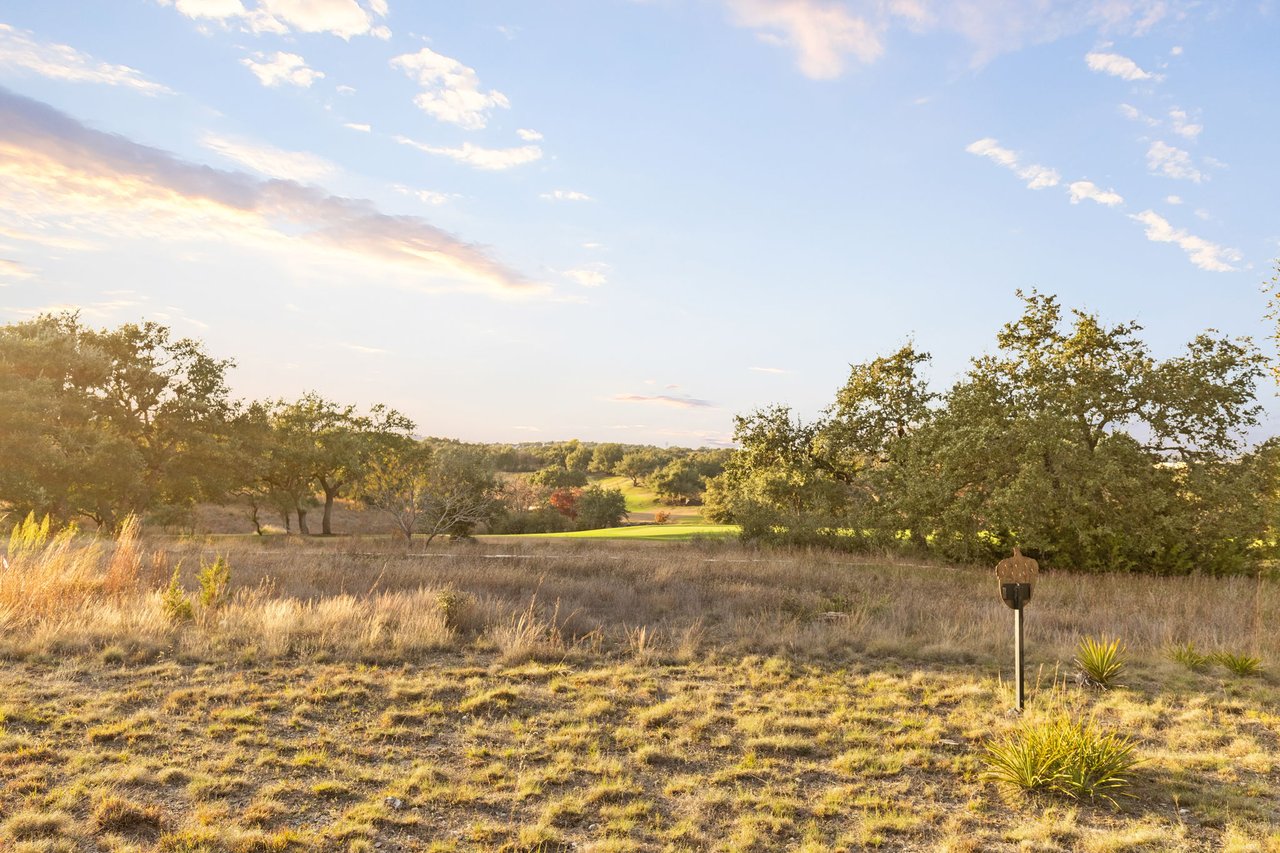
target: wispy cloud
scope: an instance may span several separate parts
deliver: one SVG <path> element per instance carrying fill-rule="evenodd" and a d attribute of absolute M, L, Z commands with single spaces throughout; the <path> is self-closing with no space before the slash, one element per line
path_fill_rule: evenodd
<path fill-rule="evenodd" d="M 482 170 L 504 170 L 537 161 L 542 157 L 542 149 L 534 145 L 498 149 L 481 147 L 468 142 L 456 147 L 434 146 L 419 142 L 398 134 L 394 139 L 399 143 L 416 148 L 426 153 L 446 157 Z"/>
<path fill-rule="evenodd" d="M 191 163 L 116 135 L 97 131 L 48 106 L 0 89 L 0 210 L 22 208 L 24 218 L 33 223 L 74 221 L 78 235 L 88 233 L 119 239 L 145 239 L 158 246 L 165 241 L 212 241 L 220 245 L 232 242 L 308 261 L 326 257 L 326 263 L 379 264 L 387 271 L 389 281 L 424 289 L 473 289 L 500 295 L 528 295 L 546 290 L 493 259 L 484 249 L 465 243 L 418 217 L 385 215 L 369 202 L 340 197 L 288 180 L 266 180 Z"/>
<path fill-rule="evenodd" d="M 617 394 L 609 399 L 616 402 L 656 404 L 680 408 L 714 408 L 713 404 L 709 401 L 686 397 L 679 397 L 671 395 L 649 395 L 627 394 Z"/>
<path fill-rule="evenodd" d="M 401 194 L 412 196 L 427 204 L 434 206 L 439 206 L 459 197 L 457 194 L 447 193 L 424 189 L 416 189 L 406 186 L 397 184 L 392 187 Z"/>
<path fill-rule="evenodd" d="M 1193 264 L 1203 270 L 1219 272 L 1236 270 L 1232 263 L 1238 263 L 1242 257 L 1238 250 L 1224 247 L 1189 233 L 1184 229 L 1175 228 L 1166 220 L 1150 209 L 1129 217 L 1144 225 L 1147 239 L 1154 242 L 1173 243 L 1177 245 L 1186 253 Z"/>
<path fill-rule="evenodd" d="M 1099 204 L 1110 207 L 1119 205 L 1123 203 L 1123 198 L 1113 190 L 1103 190 L 1091 182 L 1082 180 L 1073 182 L 1068 186 L 1071 204 L 1076 204 L 1085 199 L 1091 200 Z"/>
<path fill-rule="evenodd" d="M 553 191 L 540 194 L 540 198 L 547 200 L 562 201 L 593 201 L 592 197 L 584 193 L 576 191 L 558 189 Z"/>
<path fill-rule="evenodd" d="M 539 141 L 544 138 L 542 133 L 532 129 L 522 128 L 516 130 L 517 135 L 522 141 L 533 142 Z"/>
<path fill-rule="evenodd" d="M 316 80 L 325 77 L 323 73 L 309 67 L 303 57 L 293 53 L 277 52 L 273 54 L 254 53 L 253 57 L 244 57 L 241 61 L 265 87 L 275 87 L 286 84 L 308 89 Z"/>
<path fill-rule="evenodd" d="M 36 274 L 20 262 L 12 259 L 0 258 L 0 279 L 6 278 L 13 279 L 29 279 L 34 277 Z"/>
<path fill-rule="evenodd" d="M 496 90 L 482 91 L 478 76 L 475 70 L 450 57 L 423 48 L 416 53 L 399 55 L 391 60 L 391 66 L 402 70 L 424 89 L 414 99 L 414 103 L 424 112 L 440 120 L 469 129 L 480 129 L 486 126 L 490 112 L 496 108 L 508 108 L 510 104 L 506 96 Z"/>
<path fill-rule="evenodd" d="M 364 123 L 356 123 L 348 122 L 343 125 L 346 128 L 360 132 L 366 133 L 370 133 L 372 129 L 370 124 Z"/>
<path fill-rule="evenodd" d="M 247 5 L 241 0 L 157 0 L 163 6 L 174 6 L 182 15 L 195 20 L 211 20 L 226 25 L 237 24 L 244 29 L 255 34 L 267 33 L 281 35 L 294 31 L 309 33 L 329 33 L 348 40 L 354 36 L 369 35 L 384 39 L 391 37 L 390 29 L 376 21 L 387 16 L 388 9 L 385 0 L 370 0 L 363 6 L 355 0 L 258 0 Z"/>
<path fill-rule="evenodd" d="M 1169 195 L 1164 199 L 1168 204 L 1175 205 L 1180 205 L 1183 203 L 1183 199 L 1177 195 Z"/>
<path fill-rule="evenodd" d="M 1160 76 L 1144 70 L 1133 60 L 1120 54 L 1097 52 L 1091 52 L 1085 55 L 1086 64 L 1093 71 L 1110 75 L 1127 81 L 1158 80 Z"/>
<path fill-rule="evenodd" d="M 1178 108 L 1170 109 L 1169 115 L 1174 132 L 1188 139 L 1194 140 L 1203 130 L 1203 125 L 1191 119 L 1185 110 Z"/>
<path fill-rule="evenodd" d="M 607 274 L 610 268 L 601 262 L 570 269 L 564 271 L 565 277 L 585 287 L 600 287 L 608 282 Z"/>
<path fill-rule="evenodd" d="M 1022 165 L 1016 152 L 1000 146 L 995 138 L 983 138 L 970 144 L 965 150 L 970 153 L 988 158 L 994 162 L 1009 169 L 1025 182 L 1029 189 L 1040 189 L 1059 185 L 1061 178 L 1059 173 L 1052 168 L 1037 164 Z"/>
<path fill-rule="evenodd" d="M 750 367 L 749 369 L 752 371 L 769 374 L 785 374 L 790 372 L 784 369 L 772 367 Z"/>
<path fill-rule="evenodd" d="M 1090 29 L 1107 34 L 1142 35 L 1171 12 L 1171 0 L 1075 0 L 1069 3 L 974 0 L 883 0 L 855 4 L 838 0 L 723 0 L 734 24 L 754 30 L 761 41 L 792 50 L 801 72 L 814 79 L 830 79 L 843 73 L 852 60 L 868 65 L 884 55 L 890 29 L 902 26 L 915 33 L 940 31 L 958 34 L 974 47 L 973 65 L 979 65 L 1000 54 L 1020 49 L 1028 45 L 1046 43 Z M 1110 61 L 1094 60 L 1108 67 L 1134 74 Z M 1133 64 L 1138 73 L 1147 73 Z"/>
<path fill-rule="evenodd" d="M 101 62 L 65 44 L 38 42 L 30 31 L 20 30 L 5 24 L 0 24 L 0 67 L 30 72 L 51 79 L 80 83 L 90 83 L 126 87 L 147 95 L 172 94 L 172 90 L 147 78 L 139 71 L 131 67 Z"/>
<path fill-rule="evenodd" d="M 203 146 L 239 164 L 267 176 L 302 182 L 312 182 L 337 172 L 336 165 L 312 153 L 289 151 L 261 143 L 252 143 L 208 133 L 201 140 Z"/>
<path fill-rule="evenodd" d="M 1194 165 L 1188 152 L 1157 140 L 1148 148 L 1147 161 L 1149 171 L 1156 174 L 1162 174 L 1171 178 L 1189 180 L 1198 184 L 1204 179 L 1204 175 Z"/>
<path fill-rule="evenodd" d="M 1130 120 L 1140 122 L 1152 127 L 1159 125 L 1159 121 L 1143 112 L 1135 107 L 1127 103 L 1123 103 L 1119 105 L 1120 113 Z"/>
<path fill-rule="evenodd" d="M 813 79 L 831 79 L 841 75 L 850 56 L 863 63 L 870 63 L 879 58 L 885 49 L 880 34 L 881 27 L 853 14 L 842 4 L 823 0 L 726 0 L 735 25 L 754 30 L 761 41 L 790 49 L 795 55 L 797 65 L 802 73 Z"/>

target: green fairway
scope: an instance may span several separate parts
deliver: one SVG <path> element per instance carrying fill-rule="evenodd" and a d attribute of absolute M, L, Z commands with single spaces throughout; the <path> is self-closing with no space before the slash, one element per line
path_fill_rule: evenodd
<path fill-rule="evenodd" d="M 642 525 L 569 532 L 482 537 L 488 539 L 532 538 L 574 538 L 679 541 L 685 541 L 695 538 L 728 538 L 740 534 L 739 525 L 705 524 L 664 524 L 662 525 Z"/>

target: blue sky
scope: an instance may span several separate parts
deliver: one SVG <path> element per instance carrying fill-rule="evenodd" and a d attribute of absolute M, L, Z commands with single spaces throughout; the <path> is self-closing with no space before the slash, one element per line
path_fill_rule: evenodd
<path fill-rule="evenodd" d="M 15 0 L 0 10 L 0 321 L 71 306 L 96 325 L 155 318 L 237 360 L 231 383 L 243 397 L 294 397 L 307 389 L 357 404 L 388 403 L 415 417 L 424 433 L 490 441 L 581 439 L 697 445 L 727 442 L 735 413 L 782 401 L 811 417 L 832 399 L 849 366 L 913 340 L 934 354 L 933 381 L 944 388 L 1019 310 L 1014 289 L 1038 288 L 1114 321 L 1139 320 L 1158 355 L 1172 354 L 1204 327 L 1266 339 L 1264 282 L 1280 252 L 1280 172 L 1277 168 L 1280 8 L 1269 2 L 882 0 L 579 0 L 429 4 L 389 0 L 123 0 L 112 4 Z"/>

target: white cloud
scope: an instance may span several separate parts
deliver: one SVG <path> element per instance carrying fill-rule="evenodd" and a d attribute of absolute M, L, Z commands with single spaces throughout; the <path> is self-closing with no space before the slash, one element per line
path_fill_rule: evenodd
<path fill-rule="evenodd" d="M 383 25 L 375 25 L 375 19 L 387 15 L 386 3 L 381 0 L 370 0 L 367 8 L 354 0 L 259 0 L 249 8 L 240 0 L 157 0 L 162 5 L 172 5 L 184 16 L 197 20 L 214 20 L 224 24 L 238 23 L 249 32 L 257 33 L 287 34 L 290 30 L 307 33 L 329 33 L 345 39 L 366 34 L 381 38 L 389 37 L 390 31 Z"/>
<path fill-rule="evenodd" d="M 670 395 L 648 395 L 626 394 L 616 394 L 610 399 L 616 402 L 641 403 L 651 403 L 681 408 L 710 408 L 714 405 L 709 401 L 685 397 L 678 397 Z"/>
<path fill-rule="evenodd" d="M 802 73 L 813 79 L 832 79 L 843 73 L 847 58 L 851 56 L 864 63 L 872 63 L 881 56 L 884 49 L 880 31 L 882 27 L 850 13 L 844 5 L 826 0 L 726 0 L 735 24 L 756 31 L 758 38 L 766 43 L 787 47 L 795 53 L 797 65 Z"/>
<path fill-rule="evenodd" d="M 1194 140 L 1203 130 L 1203 125 L 1192 121 L 1185 110 L 1175 108 L 1170 110 L 1169 114 L 1174 131 L 1185 138 Z"/>
<path fill-rule="evenodd" d="M 201 144 L 208 149 L 264 175 L 302 182 L 311 182 L 337 172 L 335 165 L 314 153 L 289 151 L 260 143 L 252 143 L 220 136 L 210 133 L 202 137 Z"/>
<path fill-rule="evenodd" d="M 517 135 L 522 141 L 533 142 L 539 141 L 544 138 L 542 133 L 532 129 L 521 128 L 516 131 Z"/>
<path fill-rule="evenodd" d="M 1107 74 L 1128 81 L 1133 81 L 1153 79 L 1160 79 L 1159 75 L 1153 74 L 1142 69 L 1131 59 L 1118 54 L 1111 53 L 1091 52 L 1085 55 L 1086 63 L 1091 70 Z"/>
<path fill-rule="evenodd" d="M 395 140 L 430 154 L 448 157 L 481 170 L 504 170 L 539 160 L 542 156 L 542 149 L 537 146 L 524 146 L 512 148 L 494 149 L 481 147 L 468 142 L 456 147 L 432 146 L 398 135 Z"/>
<path fill-rule="evenodd" d="M 90 83 L 126 87 L 147 95 L 172 94 L 172 90 L 147 78 L 139 71 L 131 67 L 100 62 L 68 45 L 55 43 L 42 43 L 35 40 L 33 33 L 0 23 L 0 67 L 30 72 L 47 78 L 69 82 Z"/>
<path fill-rule="evenodd" d="M 582 248 L 593 250 L 599 250 L 605 248 L 604 244 L 598 242 L 592 241 L 582 243 Z"/>
<path fill-rule="evenodd" d="M 1201 208 L 1197 208 L 1194 212 L 1195 216 L 1203 221 L 1209 221 L 1212 217 L 1208 210 Z"/>
<path fill-rule="evenodd" d="M 1183 51 L 1183 46 L 1175 46 L 1170 49 L 1170 55 L 1174 56 L 1178 56 L 1182 55 Z"/>
<path fill-rule="evenodd" d="M 597 263 L 566 270 L 564 272 L 565 277 L 585 287 L 598 287 L 607 283 L 607 273 L 610 268 L 606 265 Z"/>
<path fill-rule="evenodd" d="M 1165 201 L 1172 205 L 1180 205 L 1183 203 L 1183 199 L 1177 195 L 1167 195 Z"/>
<path fill-rule="evenodd" d="M 547 200 L 564 201 L 593 201 L 592 197 L 584 193 L 576 191 L 558 189 L 553 191 L 540 194 L 540 198 Z"/>
<path fill-rule="evenodd" d="M 1188 152 L 1169 145 L 1158 140 L 1150 145 L 1147 155 L 1148 168 L 1153 173 L 1163 174 L 1171 178 L 1188 180 L 1198 183 L 1204 179 L 1204 175 L 1194 166 Z"/>
<path fill-rule="evenodd" d="M 486 250 L 464 242 L 416 216 L 384 214 L 368 201 L 341 197 L 288 180 L 267 180 L 186 161 L 115 134 L 95 130 L 44 104 L 0 89 L 0 214 L 0 225 L 11 228 L 6 217 L 20 208 L 25 230 L 74 224 L 77 235 L 91 235 L 113 241 L 145 241 L 151 252 L 198 243 L 222 250 L 234 245 L 278 257 L 285 263 L 329 274 L 361 274 L 374 281 L 421 290 L 462 289 L 509 297 L 535 295 L 547 290 L 492 258 Z"/>
<path fill-rule="evenodd" d="M 349 122 L 342 125 L 346 128 L 360 132 L 367 133 L 371 133 L 371 125 L 366 123 L 353 123 Z"/>
<path fill-rule="evenodd" d="M 1038 164 L 1020 165 L 1018 155 L 1014 151 L 1001 147 L 994 138 L 983 138 L 970 144 L 965 150 L 970 153 L 990 159 L 994 162 L 1011 170 L 1026 182 L 1027 187 L 1031 189 L 1040 189 L 1058 185 L 1061 179 L 1057 170 Z"/>
<path fill-rule="evenodd" d="M 325 76 L 322 72 L 309 68 L 303 57 L 292 53 L 276 52 L 273 56 L 255 52 L 253 59 L 246 57 L 240 61 L 267 87 L 274 87 L 285 84 L 306 88 L 310 87 L 314 81 Z"/>
<path fill-rule="evenodd" d="M 429 205 L 436 206 L 442 205 L 459 196 L 456 194 L 445 193 L 423 189 L 414 189 L 397 183 L 393 188 L 402 194 L 412 196 Z"/>
<path fill-rule="evenodd" d="M 1074 181 L 1068 187 L 1071 203 L 1076 204 L 1085 199 L 1091 200 L 1108 207 L 1115 206 L 1123 203 L 1123 198 L 1113 190 L 1102 190 L 1090 181 Z"/>
<path fill-rule="evenodd" d="M 785 374 L 790 372 L 784 369 L 771 367 L 751 367 L 750 370 L 752 371 L 770 374 Z"/>
<path fill-rule="evenodd" d="M 480 129 L 486 126 L 489 114 L 493 108 L 509 108 L 509 102 L 505 95 L 495 90 L 481 91 L 479 79 L 475 71 L 457 60 L 434 52 L 427 47 L 416 53 L 400 55 L 391 60 L 391 65 L 402 70 L 425 89 L 414 98 L 414 104 L 432 117 L 470 129 Z"/>
<path fill-rule="evenodd" d="M 1147 239 L 1156 242 L 1173 243 L 1179 246 L 1187 254 L 1194 265 L 1206 271 L 1232 271 L 1238 268 L 1231 263 L 1240 262 L 1242 256 L 1238 250 L 1224 247 L 1190 234 L 1183 229 L 1175 229 L 1167 220 L 1150 210 L 1129 216 L 1147 227 L 1145 231 Z"/>
<path fill-rule="evenodd" d="M 12 259 L 0 258 L 0 278 L 22 279 L 23 280 L 32 278 L 36 275 L 22 263 Z"/>
<path fill-rule="evenodd" d="M 1137 109 L 1131 105 L 1126 103 L 1119 104 L 1119 111 L 1128 119 L 1141 122 L 1153 127 L 1158 125 L 1159 121 Z"/>

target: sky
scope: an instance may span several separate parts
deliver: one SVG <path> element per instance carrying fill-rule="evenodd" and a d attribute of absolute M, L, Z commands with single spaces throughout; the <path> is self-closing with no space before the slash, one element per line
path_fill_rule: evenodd
<path fill-rule="evenodd" d="M 420 433 L 481 441 L 589 440 L 713 447 L 731 441 L 734 415 L 779 402 L 810 419 L 831 402 L 850 367 L 913 342 L 933 355 L 931 382 L 946 389 L 1021 310 L 1015 291 L 1037 289 L 1115 323 L 1137 320 L 1157 357 L 1172 356 L 1206 327 L 1271 344 L 1262 287 L 1280 254 L 1279 3 L 1163 0 L 471 0 L 463 4 L 398 0 L 10 0 L 0 7 L 0 323 L 70 308 L 95 327 L 154 319 L 236 361 L 230 383 L 240 398 L 294 398 L 310 390 L 344 403 L 387 403 L 414 418 Z"/>

